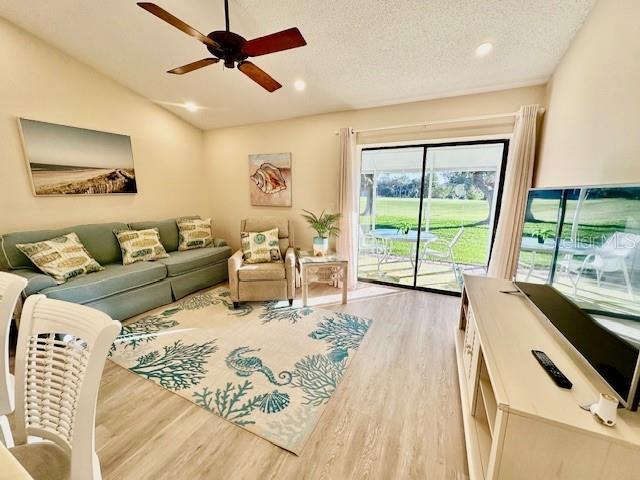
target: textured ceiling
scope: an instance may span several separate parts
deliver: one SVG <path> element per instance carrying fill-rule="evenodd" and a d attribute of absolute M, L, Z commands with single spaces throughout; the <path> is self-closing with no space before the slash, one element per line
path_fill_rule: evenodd
<path fill-rule="evenodd" d="M 306 47 L 256 58 L 255 62 L 285 86 L 271 95 L 237 71 L 224 70 L 220 63 L 183 76 L 166 75 L 166 70 L 209 56 L 203 45 L 137 7 L 134 0 L 0 0 L 0 15 L 22 27 L 200 127 L 208 128 L 260 122 L 326 112 L 373 106 L 546 82 L 596 0 L 230 0 L 231 29 L 250 39 L 297 25 L 309 43 Z M 223 0 L 154 0 L 159 5 L 204 33 L 224 28 Z M 473 49 L 485 40 L 493 42 L 496 50 L 486 58 L 476 59 Z M 195 114 L 175 105 L 189 100 L 206 107 Z M 307 82 L 306 92 L 295 92 L 292 82 L 300 77 Z"/>

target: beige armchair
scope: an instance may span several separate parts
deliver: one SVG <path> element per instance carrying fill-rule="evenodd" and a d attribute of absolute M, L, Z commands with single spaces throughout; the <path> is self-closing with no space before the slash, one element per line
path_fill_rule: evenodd
<path fill-rule="evenodd" d="M 241 220 L 241 231 L 248 232 L 259 232 L 278 228 L 280 248 L 283 261 L 257 264 L 244 264 L 242 250 L 238 251 L 228 259 L 228 267 L 230 294 L 234 307 L 237 308 L 240 301 L 256 301 L 288 299 L 291 306 L 295 295 L 295 277 L 296 259 L 293 244 L 294 240 L 293 221 L 276 217 L 261 217 Z"/>

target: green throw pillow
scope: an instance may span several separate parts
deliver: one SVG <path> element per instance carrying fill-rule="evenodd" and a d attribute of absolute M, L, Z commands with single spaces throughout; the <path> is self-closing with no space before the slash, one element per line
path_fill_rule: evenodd
<path fill-rule="evenodd" d="M 280 261 L 282 260 L 279 244 L 278 235 L 278 228 L 262 232 L 241 232 L 241 246 L 244 262 L 248 264 L 262 263 Z"/>
<path fill-rule="evenodd" d="M 127 265 L 142 261 L 150 261 L 169 257 L 160 241 L 159 230 L 155 228 L 143 230 L 127 230 L 114 232 L 119 242 L 122 254 L 123 265 Z"/>
<path fill-rule="evenodd" d="M 105 270 L 88 252 L 74 232 L 65 235 L 44 241 L 25 244 L 17 244 L 16 247 L 21 251 L 43 272 L 53 277 L 59 285 L 70 279 L 89 273 Z"/>
<path fill-rule="evenodd" d="M 213 243 L 213 239 L 211 223 L 211 218 L 203 220 L 197 219 L 179 219 L 176 221 L 179 231 L 179 243 L 178 250 L 182 251 L 199 248 L 208 247 Z"/>

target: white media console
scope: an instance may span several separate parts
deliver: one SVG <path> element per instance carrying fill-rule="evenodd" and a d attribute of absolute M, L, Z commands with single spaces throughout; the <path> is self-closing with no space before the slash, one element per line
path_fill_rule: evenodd
<path fill-rule="evenodd" d="M 454 331 L 468 463 L 471 480 L 489 479 L 494 480 L 640 480 L 640 413 L 620 409 L 615 427 L 607 427 L 597 422 L 590 413 L 579 407 L 596 401 L 600 392 L 612 392 L 546 321 L 537 315 L 522 296 L 500 293 L 515 290 L 510 281 L 465 275 L 459 327 Z M 557 387 L 531 354 L 532 349 L 543 350 L 573 383 L 573 388 L 568 390 Z"/>

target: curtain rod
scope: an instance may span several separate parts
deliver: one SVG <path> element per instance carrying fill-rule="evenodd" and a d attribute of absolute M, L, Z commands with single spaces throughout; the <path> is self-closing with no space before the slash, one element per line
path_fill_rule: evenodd
<path fill-rule="evenodd" d="M 397 129 L 401 129 L 419 127 L 424 127 L 426 128 L 433 125 L 440 125 L 454 123 L 460 123 L 472 121 L 490 120 L 493 119 L 513 117 L 519 113 L 517 112 L 512 112 L 508 113 L 496 114 L 478 116 L 464 117 L 456 119 L 441 120 L 435 121 L 428 121 L 417 123 L 396 125 L 363 129 L 353 129 L 352 133 L 359 133 L 390 130 Z M 538 111 L 539 115 L 545 112 L 545 108 L 540 108 Z M 340 133 L 336 131 L 334 132 L 336 135 Z"/>

